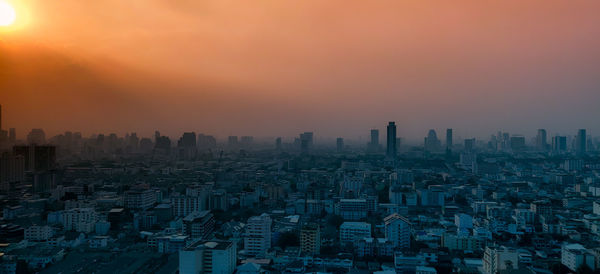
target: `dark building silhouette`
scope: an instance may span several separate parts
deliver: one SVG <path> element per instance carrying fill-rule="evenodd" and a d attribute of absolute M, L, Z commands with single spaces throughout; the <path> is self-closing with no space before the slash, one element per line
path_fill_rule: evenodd
<path fill-rule="evenodd" d="M 547 142 L 547 133 L 545 129 L 538 129 L 538 131 L 536 137 L 536 147 L 537 149 L 542 151 L 546 150 L 548 145 Z"/>
<path fill-rule="evenodd" d="M 453 129 L 449 128 L 446 131 L 446 149 L 451 149 L 453 145 Z"/>
<path fill-rule="evenodd" d="M 336 144 L 337 152 L 342 152 L 344 149 L 344 139 L 342 138 L 337 138 L 336 140 Z"/>
<path fill-rule="evenodd" d="M 576 137 L 575 144 L 575 151 L 577 155 L 583 155 L 586 153 L 587 139 L 586 130 L 584 129 L 579 129 Z"/>
<path fill-rule="evenodd" d="M 197 145 L 198 149 L 203 150 L 207 150 L 211 149 L 216 148 L 217 144 L 216 142 L 216 138 L 213 136 L 201 134 L 198 134 L 198 140 Z"/>
<path fill-rule="evenodd" d="M 396 134 L 397 134 L 395 122 L 389 122 L 388 126 L 387 127 L 387 141 L 386 152 L 386 156 L 391 157 L 396 157 L 397 153 L 396 138 Z"/>
<path fill-rule="evenodd" d="M 230 147 L 234 147 L 238 145 L 238 136 L 228 136 L 228 146 Z"/>
<path fill-rule="evenodd" d="M 555 152 L 565 152 L 567 149 L 567 137 L 565 136 L 554 136 L 552 140 L 552 150 Z"/>
<path fill-rule="evenodd" d="M 45 171 L 53 169 L 56 167 L 56 147 L 51 145 L 22 145 L 18 146 L 13 146 L 13 154 L 18 155 L 24 157 L 26 171 Z"/>
<path fill-rule="evenodd" d="M 46 143 L 46 141 L 45 132 L 41 129 L 32 129 L 28 135 L 27 136 L 27 143 L 30 144 L 36 144 L 41 145 Z"/>
<path fill-rule="evenodd" d="M 441 145 L 436 133 L 434 129 L 430 129 L 432 130 L 429 130 L 427 137 L 424 138 L 424 144 L 425 150 L 430 151 L 437 151 L 439 150 Z"/>
<path fill-rule="evenodd" d="M 276 138 L 275 145 L 276 150 L 281 150 L 282 148 L 282 139 L 283 138 L 280 137 Z"/>

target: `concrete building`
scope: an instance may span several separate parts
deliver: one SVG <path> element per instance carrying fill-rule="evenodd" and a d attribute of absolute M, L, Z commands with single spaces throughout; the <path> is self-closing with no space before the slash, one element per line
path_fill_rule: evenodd
<path fill-rule="evenodd" d="M 517 250 L 509 248 L 502 246 L 486 246 L 484 253 L 483 262 L 484 274 L 495 274 L 501 271 L 506 270 L 515 270 L 519 268 L 518 261 L 519 256 Z"/>
<path fill-rule="evenodd" d="M 272 220 L 268 214 L 265 213 L 259 216 L 249 217 L 246 227 L 246 231 L 244 241 L 244 247 L 248 255 L 263 257 L 266 253 L 271 247 L 271 230 Z"/>
<path fill-rule="evenodd" d="M 340 242 L 343 244 L 353 244 L 360 240 L 364 238 L 371 238 L 371 224 L 363 222 L 344 222 L 340 227 Z"/>
<path fill-rule="evenodd" d="M 201 239 L 207 239 L 213 231 L 215 224 L 215 220 L 213 214 L 208 210 L 203 211 L 197 211 L 191 213 L 183 219 L 182 229 L 182 233 L 189 236 L 192 240 Z"/>
<path fill-rule="evenodd" d="M 385 238 L 392 242 L 395 247 L 402 249 L 406 249 L 410 248 L 411 224 L 406 217 L 400 215 L 396 213 L 384 218 L 385 232 Z"/>
<path fill-rule="evenodd" d="M 596 268 L 595 258 L 594 253 L 584 247 L 580 244 L 568 244 L 564 243 L 561 248 L 561 263 L 568 268 L 573 271 L 577 271 L 579 267 L 585 264 L 593 270 Z"/>
<path fill-rule="evenodd" d="M 236 245 L 230 241 L 210 240 L 212 241 L 198 241 L 191 245 L 179 251 L 179 273 L 184 274 L 216 273 L 221 274 L 229 274 L 234 273 L 237 264 L 236 249 Z"/>
<path fill-rule="evenodd" d="M 312 255 L 320 253 L 321 243 L 320 232 L 320 228 L 319 224 L 315 223 L 306 223 L 302 228 L 300 232 L 300 238 L 301 252 Z"/>

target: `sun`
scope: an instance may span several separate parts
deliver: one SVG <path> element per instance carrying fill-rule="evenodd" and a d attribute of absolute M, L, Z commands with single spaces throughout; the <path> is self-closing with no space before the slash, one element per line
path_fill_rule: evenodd
<path fill-rule="evenodd" d="M 15 9 L 8 3 L 1 0 L 0 1 L 0 26 L 8 26 L 12 25 L 15 21 L 17 16 L 16 15 Z"/>

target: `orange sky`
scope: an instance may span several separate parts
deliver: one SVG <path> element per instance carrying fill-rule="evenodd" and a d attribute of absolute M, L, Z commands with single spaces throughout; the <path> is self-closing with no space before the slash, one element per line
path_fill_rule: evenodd
<path fill-rule="evenodd" d="M 148 136 L 156 129 L 175 136 L 186 130 L 219 135 L 291 136 L 306 130 L 314 130 L 317 136 L 367 136 L 370 127 L 383 128 L 389 119 L 397 121 L 400 136 L 423 137 L 430 128 L 454 127 L 462 137 L 485 136 L 499 129 L 530 135 L 540 126 L 554 132 L 573 134 L 578 127 L 587 127 L 592 134 L 600 130 L 595 118 L 600 114 L 600 27 L 600 1 L 509 0 L 505 1 L 335 1 L 129 0 L 80 1 L 12 0 L 30 16 L 27 25 L 13 31 L 0 31 L 0 102 L 3 106 L 5 127 L 17 127 L 20 136 L 33 127 L 43 127 L 50 135 L 69 129 L 89 134 L 96 132 L 135 132 Z"/>

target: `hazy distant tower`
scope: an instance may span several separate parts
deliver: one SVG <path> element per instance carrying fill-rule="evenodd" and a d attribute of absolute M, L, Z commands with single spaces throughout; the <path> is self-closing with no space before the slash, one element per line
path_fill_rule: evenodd
<path fill-rule="evenodd" d="M 453 145 L 453 129 L 450 128 L 446 130 L 446 149 L 451 149 Z"/>
<path fill-rule="evenodd" d="M 586 133 L 586 129 L 580 129 L 576 137 L 575 148 L 577 156 L 578 155 L 582 155 L 586 153 L 587 138 Z"/>
<path fill-rule="evenodd" d="M 342 138 L 337 138 L 336 140 L 336 144 L 337 152 L 343 152 L 344 148 L 344 139 Z"/>
<path fill-rule="evenodd" d="M 394 157 L 397 155 L 396 138 L 396 134 L 397 134 L 395 122 L 389 122 L 388 126 L 387 127 L 387 141 L 386 156 L 390 157 Z"/>
<path fill-rule="evenodd" d="M 545 129 L 538 129 L 537 135 L 536 138 L 536 145 L 537 149 L 543 151 L 547 149 L 547 133 Z"/>

